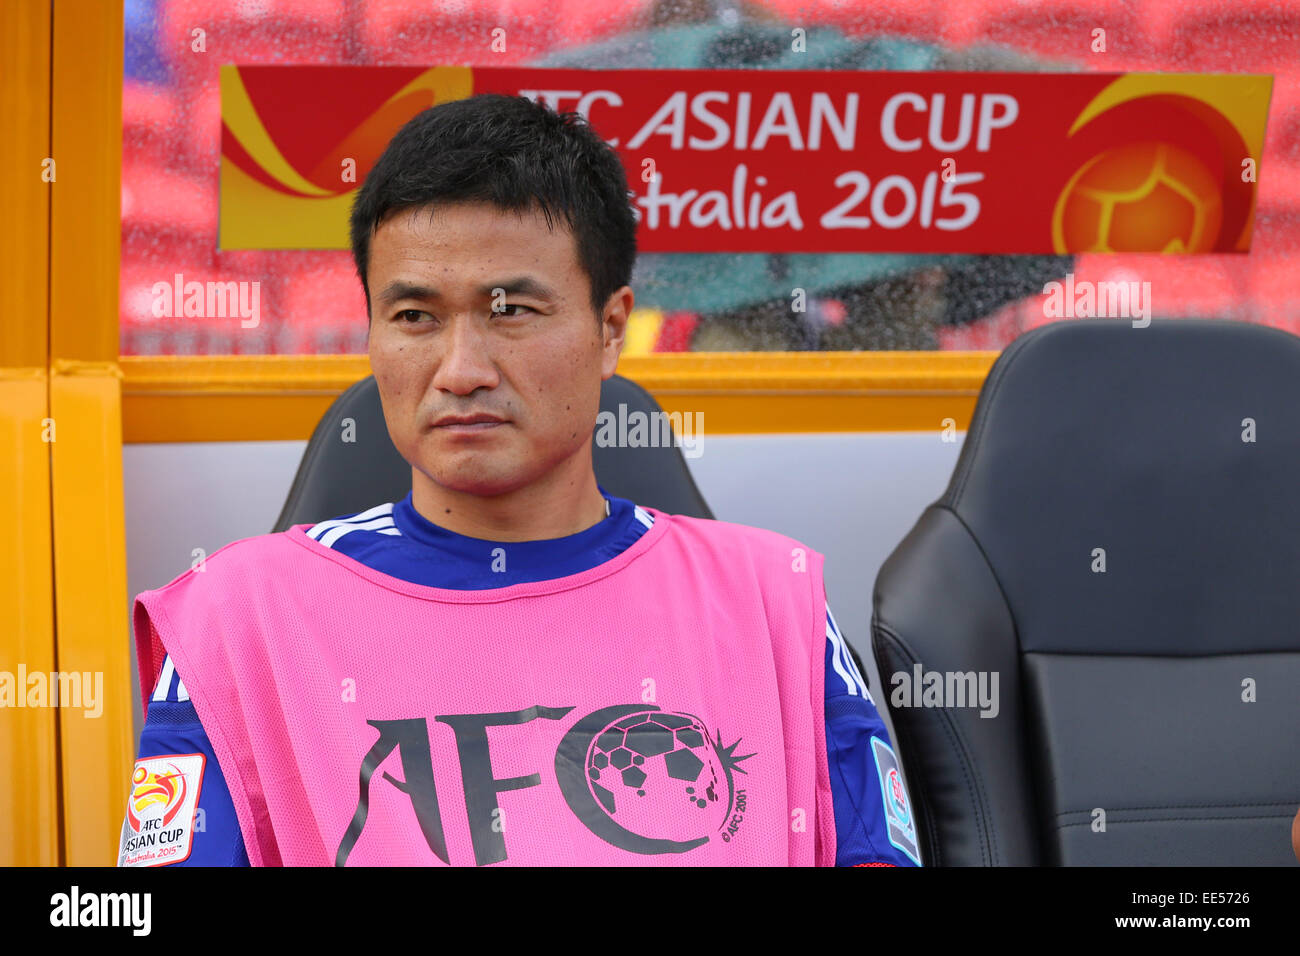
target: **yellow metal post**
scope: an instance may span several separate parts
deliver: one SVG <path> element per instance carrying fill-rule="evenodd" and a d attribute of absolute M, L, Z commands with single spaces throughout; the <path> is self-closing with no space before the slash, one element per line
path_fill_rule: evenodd
<path fill-rule="evenodd" d="M 6 171 L 5 215 L 0 216 L 0 390 L 0 518 L 10 543 L 0 551 L 0 749 L 0 866 L 56 865 L 60 858 L 56 711 L 47 706 L 28 706 L 27 674 L 49 674 L 55 667 L 50 488 L 50 445 L 45 441 L 48 413 L 48 250 L 51 183 L 44 177 L 50 152 L 50 80 L 51 0 L 14 0 L 0 12 L 0 114 L 5 118 L 5 135 L 0 138 L 0 167 Z"/>
<path fill-rule="evenodd" d="M 134 755 L 122 472 L 121 374 L 118 368 L 118 292 L 120 245 L 121 100 L 124 51 L 122 3 L 99 0 L 54 0 L 52 35 L 52 153 L 58 173 L 51 194 L 50 241 L 50 414 L 57 432 L 52 448 L 53 539 L 57 661 L 60 672 L 81 675 L 82 706 L 58 708 L 65 863 L 69 865 L 113 865 Z"/>

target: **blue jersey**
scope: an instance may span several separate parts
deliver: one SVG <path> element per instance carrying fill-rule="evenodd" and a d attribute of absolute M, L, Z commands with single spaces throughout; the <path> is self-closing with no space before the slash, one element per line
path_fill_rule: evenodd
<path fill-rule="evenodd" d="M 589 529 L 564 538 L 508 544 L 511 556 L 508 571 L 494 571 L 482 555 L 506 544 L 462 536 L 431 523 L 414 509 L 409 492 L 403 500 L 316 524 L 308 532 L 313 539 L 385 574 L 421 585 L 454 589 L 489 589 L 577 574 L 610 560 L 634 543 L 653 523 L 653 516 L 628 500 L 606 494 L 609 516 Z M 920 865 L 910 806 L 890 741 L 867 687 L 830 612 L 827 607 L 825 665 L 825 736 L 837 842 L 836 865 Z M 139 749 L 139 760 L 165 755 L 203 755 L 198 807 L 187 859 L 162 865 L 248 866 L 249 862 L 230 794 L 211 744 L 173 662 L 167 656 L 149 703 Z"/>

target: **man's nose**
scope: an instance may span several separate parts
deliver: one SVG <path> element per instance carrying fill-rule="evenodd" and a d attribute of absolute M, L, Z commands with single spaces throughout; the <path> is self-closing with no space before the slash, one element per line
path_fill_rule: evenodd
<path fill-rule="evenodd" d="M 493 356 L 491 338 L 478 318 L 472 314 L 460 313 L 452 318 L 443 336 L 434 381 L 435 387 L 460 395 L 467 395 L 479 388 L 492 388 L 498 384 L 499 376 Z"/>

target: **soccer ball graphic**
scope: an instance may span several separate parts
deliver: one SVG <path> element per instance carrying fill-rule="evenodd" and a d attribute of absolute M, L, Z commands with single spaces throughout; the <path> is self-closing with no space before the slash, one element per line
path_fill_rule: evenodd
<path fill-rule="evenodd" d="M 1219 184 L 1200 160 L 1187 151 L 1168 143 L 1142 142 L 1109 150 L 1090 160 L 1068 182 L 1057 201 L 1052 220 L 1053 241 L 1057 252 L 1094 253 L 1131 252 L 1194 253 L 1210 251 L 1215 246 L 1223 219 L 1223 203 Z"/>
<path fill-rule="evenodd" d="M 648 710 L 623 717 L 607 725 L 592 741 L 586 756 L 586 781 L 601 808 L 624 829 L 648 838 L 685 841 L 712 836 L 727 820 L 731 810 L 732 789 L 729 771 L 735 763 L 712 742 L 702 722 L 694 715 Z"/>

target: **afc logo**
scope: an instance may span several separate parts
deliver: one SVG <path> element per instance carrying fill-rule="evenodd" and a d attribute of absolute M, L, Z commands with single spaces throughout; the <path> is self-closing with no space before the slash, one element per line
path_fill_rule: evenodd
<path fill-rule="evenodd" d="M 689 713 L 665 712 L 655 705 L 643 703 L 602 708 L 578 720 L 562 737 L 555 756 L 556 781 L 567 806 L 585 827 L 608 844 L 639 854 L 683 853 L 708 842 L 714 832 L 726 843 L 734 838 L 737 822 L 732 810 L 743 811 L 744 791 L 736 792 L 733 774 L 747 772 L 738 764 L 755 754 L 735 755 L 739 740 L 728 746 L 709 736 L 701 719 Z M 560 721 L 575 708 L 535 706 L 520 711 L 436 716 L 454 732 L 475 863 L 483 866 L 508 859 L 504 829 L 499 823 L 498 794 L 542 785 L 541 773 L 497 779 L 491 766 L 487 727 L 525 724 L 538 719 Z M 419 828 L 431 851 L 444 863 L 450 864 L 425 718 L 366 721 L 381 734 L 362 759 L 358 805 L 336 852 L 335 865 L 344 866 L 363 832 L 369 813 L 370 789 L 375 771 L 395 750 L 399 752 L 404 781 L 384 772 L 383 779 L 409 797 Z"/>

